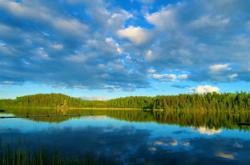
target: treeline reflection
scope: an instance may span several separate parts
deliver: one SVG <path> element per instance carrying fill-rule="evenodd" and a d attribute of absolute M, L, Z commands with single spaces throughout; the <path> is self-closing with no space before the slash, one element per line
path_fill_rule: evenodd
<path fill-rule="evenodd" d="M 250 123 L 250 113 L 246 111 L 242 110 L 238 111 L 226 110 L 221 111 L 217 110 L 170 110 L 159 111 L 127 110 L 96 110 L 92 109 L 88 110 L 70 110 L 65 114 L 57 114 L 56 111 L 43 109 L 39 110 L 28 110 L 26 111 L 22 109 L 18 110 L 17 109 L 13 110 L 10 110 L 7 112 L 14 113 L 17 117 L 28 118 L 35 121 L 54 122 L 60 122 L 74 118 L 79 118 L 85 116 L 98 116 L 102 115 L 110 117 L 115 119 L 128 121 L 131 122 L 153 122 L 171 124 L 177 124 L 183 126 L 192 126 L 197 127 L 204 126 L 210 128 L 222 128 L 235 129 L 233 128 L 248 130 L 250 127 L 248 126 L 239 126 L 239 123 Z"/>

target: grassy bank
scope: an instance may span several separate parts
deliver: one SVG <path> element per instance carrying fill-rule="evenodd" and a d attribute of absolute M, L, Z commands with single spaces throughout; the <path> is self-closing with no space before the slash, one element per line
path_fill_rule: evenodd
<path fill-rule="evenodd" d="M 39 151 L 29 151 L 21 149 L 15 149 L 17 150 L 11 149 L 3 150 L 5 151 L 0 151 L 0 164 L 3 165 L 74 165 L 109 165 L 116 164 L 115 161 L 107 159 L 107 158 L 99 156 L 92 154 L 87 154 L 80 156 L 66 156 L 57 152 L 49 152 L 41 150 Z"/>

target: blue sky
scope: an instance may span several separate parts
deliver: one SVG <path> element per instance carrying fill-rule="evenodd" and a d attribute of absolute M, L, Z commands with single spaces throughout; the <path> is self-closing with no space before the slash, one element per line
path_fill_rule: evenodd
<path fill-rule="evenodd" d="M 79 97 L 102 98 L 111 98 L 132 95 L 163 95 L 185 93 L 203 93 L 216 91 L 229 92 L 250 91 L 250 10 L 250 1 L 246 0 L 133 0 L 54 0 L 0 0 L 0 98 L 13 98 L 20 95 L 57 92 Z"/>

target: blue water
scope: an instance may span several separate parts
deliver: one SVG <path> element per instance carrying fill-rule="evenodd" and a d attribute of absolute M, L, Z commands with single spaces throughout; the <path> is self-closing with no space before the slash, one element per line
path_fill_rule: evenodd
<path fill-rule="evenodd" d="M 175 125 L 161 124 L 153 122 L 131 122 L 114 119 L 106 116 L 85 116 L 87 117 L 74 118 L 61 122 L 57 123 L 41 122 L 17 118 L 0 120 L 0 137 L 1 143 L 8 144 L 34 150 L 41 147 L 60 151 L 68 155 L 75 155 L 83 154 L 87 152 L 105 156 L 114 159 L 122 164 L 202 164 L 250 164 L 250 131 L 208 128 L 204 127 L 194 128 L 196 127 L 186 127 Z"/>

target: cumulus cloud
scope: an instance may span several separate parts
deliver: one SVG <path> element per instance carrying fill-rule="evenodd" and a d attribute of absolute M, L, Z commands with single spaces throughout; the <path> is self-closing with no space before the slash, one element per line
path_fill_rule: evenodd
<path fill-rule="evenodd" d="M 249 81 L 243 75 L 247 70 L 248 62 L 244 61 L 250 59 L 249 52 L 247 48 L 250 31 L 247 27 L 249 19 L 242 17 L 243 15 L 247 16 L 248 13 L 245 5 L 249 5 L 249 2 L 243 1 L 239 2 L 234 0 L 230 1 L 223 1 L 223 4 L 216 1 L 210 1 L 212 2 L 191 0 L 192 1 L 182 1 L 178 3 L 165 5 L 160 10 L 145 14 L 145 19 L 154 26 L 153 30 L 154 38 L 152 38 L 150 46 L 147 45 L 147 49 L 153 52 L 154 58 L 151 58 L 151 53 L 145 54 L 145 57 L 150 57 L 148 61 L 149 65 L 162 69 L 166 68 L 173 69 L 184 69 L 190 72 L 190 80 L 197 81 L 215 81 L 219 82 L 232 80 L 231 75 L 237 73 L 238 76 L 234 76 L 234 81 L 239 80 Z M 240 23 L 247 26 L 240 27 L 242 33 L 238 33 L 240 28 L 236 25 Z M 222 72 L 227 72 L 223 74 Z"/>
<path fill-rule="evenodd" d="M 118 30 L 117 35 L 118 33 L 118 36 L 122 38 L 126 38 L 135 44 L 138 45 L 145 43 L 149 40 L 150 36 L 149 31 L 140 27 L 129 26 L 129 27 L 122 29 Z"/>
<path fill-rule="evenodd" d="M 187 74 L 182 74 L 166 73 L 156 73 L 158 72 L 154 69 L 151 68 L 147 70 L 147 71 L 153 79 L 163 81 L 171 81 L 184 80 L 188 79 L 189 75 Z"/>
<path fill-rule="evenodd" d="M 123 49 L 117 40 L 116 35 L 116 31 L 122 27 L 124 23 L 130 16 L 127 12 L 119 8 L 107 9 L 107 3 L 101 0 L 96 0 L 97 3 L 94 5 L 88 1 L 73 1 L 66 3 L 66 1 L 61 3 L 53 1 L 22 1 L 18 2 L 14 1 L 0 1 L 1 16 L 0 21 L 0 62 L 0 68 L 0 82 L 6 82 L 21 83 L 26 81 L 44 83 L 59 86 L 88 88 L 105 89 L 111 87 L 118 89 L 130 89 L 148 86 L 146 78 L 138 68 L 137 64 L 128 59 L 128 54 L 123 53 Z M 87 9 L 85 14 L 83 8 Z M 97 67 L 102 65 L 105 67 Z M 86 23 L 87 18 L 89 19 Z"/>
<path fill-rule="evenodd" d="M 230 65 L 228 64 L 214 64 L 210 66 L 209 69 L 211 72 L 220 72 L 224 71 L 231 70 Z"/>
<path fill-rule="evenodd" d="M 145 17 L 148 22 L 154 25 L 158 28 L 162 30 L 167 30 L 175 28 L 176 26 L 176 8 L 175 8 L 171 6 L 168 6 L 163 8 L 159 11 L 154 13 L 148 14 Z"/>
<path fill-rule="evenodd" d="M 55 21 L 54 19 L 53 26 L 62 32 L 65 33 L 65 32 L 70 34 L 71 33 L 78 35 L 82 35 L 87 30 L 87 26 L 79 22 L 78 20 L 74 19 L 67 20 L 61 19 L 56 19 Z"/>
<path fill-rule="evenodd" d="M 192 89 L 193 91 L 194 92 L 200 94 L 214 93 L 213 92 L 219 93 L 220 89 L 218 87 L 207 85 L 199 85 L 201 86 L 197 86 L 197 87 Z"/>
<path fill-rule="evenodd" d="M 172 81 L 176 80 L 177 76 L 174 74 L 158 74 L 154 73 L 153 75 L 152 73 L 152 78 L 162 80 Z"/>
<path fill-rule="evenodd" d="M 233 0 L 223 1 L 213 0 L 209 1 L 203 0 L 185 0 L 175 3 L 160 3 L 154 0 L 134 0 L 144 9 L 131 7 L 131 10 L 119 3 L 112 3 L 106 0 L 74 0 L 60 1 L 40 0 L 30 1 L 0 0 L 0 82 L 6 82 L 21 83 L 26 81 L 60 85 L 90 88 L 125 89 L 149 87 L 151 80 L 160 81 L 193 81 L 205 83 L 216 82 L 243 81 L 250 81 L 250 70 L 249 66 L 250 56 L 249 43 L 250 37 L 249 1 L 241 1 Z M 219 90 L 210 86 L 202 86 L 193 91 L 204 93 Z"/>
<path fill-rule="evenodd" d="M 64 16 L 63 17 L 57 13 L 54 12 L 47 7 L 41 4 L 34 2 L 25 1 L 20 3 L 13 1 L 7 1 L 1 0 L 0 3 L 0 8 L 1 8 L 16 17 L 20 19 L 25 19 L 39 23 L 44 23 L 48 24 L 53 28 L 63 33 L 65 33 L 69 35 L 74 34 L 75 36 L 79 36 L 80 35 L 87 30 L 88 26 L 76 19 L 72 18 L 68 18 Z"/>

